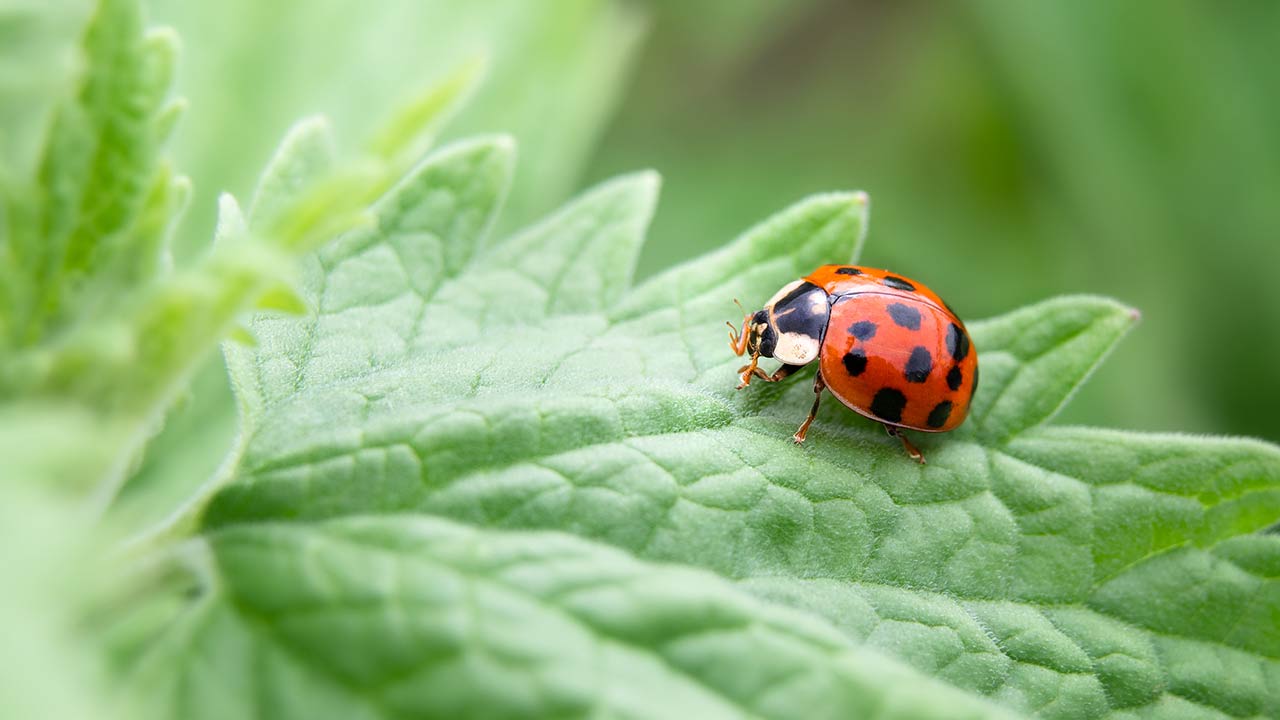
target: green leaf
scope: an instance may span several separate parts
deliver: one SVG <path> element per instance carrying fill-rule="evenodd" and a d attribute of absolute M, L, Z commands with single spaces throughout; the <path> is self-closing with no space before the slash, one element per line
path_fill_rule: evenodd
<path fill-rule="evenodd" d="M 201 230 L 214 224 L 211 209 L 218 190 L 251 186 L 277 132 L 305 112 L 324 112 L 351 142 L 346 145 L 383 153 L 413 136 L 440 134 L 449 139 L 479 132 L 506 132 L 522 141 L 521 179 L 512 187 L 504 219 L 509 228 L 519 228 L 559 205 L 578 187 L 595 145 L 628 85 L 627 78 L 649 26 L 650 7 L 613 0 L 578 0 L 549 6 L 507 1 L 459 4 L 451 0 L 364 5 L 354 14 L 348 0 L 262 3 L 257 0 L 194 3 L 183 0 L 150 0 L 147 7 L 189 40 L 178 81 L 208 112 L 196 112 L 185 122 L 176 150 L 185 170 L 200 180 L 189 226 Z M 417 140 L 402 145 L 410 162 L 419 158 Z M 381 110 L 393 107 L 406 110 L 387 123 Z M 424 133 L 402 122 L 429 120 Z M 464 87 L 471 72 L 478 81 L 473 90 Z M 236 151 L 228 152 L 227 139 L 235 137 Z M 436 87 L 420 93 L 420 87 L 438 81 Z M 180 259 L 187 255 L 180 246 L 174 250 Z"/>
<path fill-rule="evenodd" d="M 161 699 L 161 714 L 190 718 L 250 717 L 270 705 L 279 717 L 337 718 L 408 717 L 614 716 L 664 718 L 792 717 L 803 708 L 809 717 L 1001 718 L 995 707 L 850 643 L 837 629 L 791 609 L 761 602 L 707 572 L 640 562 L 625 553 L 561 534 L 484 531 L 435 518 L 393 516 L 351 518 L 309 526 L 267 525 L 230 529 L 207 537 L 220 585 L 171 630 L 160 649 L 143 663 L 147 696 Z M 184 662 L 176 674 L 170 664 L 176 656 Z"/>
<path fill-rule="evenodd" d="M 431 137 L 462 103 L 463 98 L 474 90 L 479 76 L 483 73 L 485 63 L 481 57 L 465 63 L 447 77 L 414 97 L 377 132 L 369 143 L 370 152 L 387 162 L 394 163 L 405 157 L 421 157 L 427 150 L 433 138 Z"/>
<path fill-rule="evenodd" d="M 105 287 L 94 288 L 88 281 L 91 277 L 112 288 L 147 277 L 158 263 L 160 250 L 155 233 L 133 232 L 147 202 L 149 189 L 165 180 L 156 178 L 159 148 L 173 122 L 165 117 L 166 101 L 177 41 L 170 33 L 156 32 L 143 36 L 140 8 L 128 0 L 106 0 L 101 4 L 84 40 L 87 64 L 78 99 L 63 106 L 55 118 L 39 178 L 46 197 L 36 242 L 20 244 L 18 261 L 36 269 L 36 303 L 28 337 L 36 337 L 74 315 L 80 302 L 97 302 Z"/>
<path fill-rule="evenodd" d="M 68 323 L 85 304 L 98 304 L 114 283 L 133 280 L 159 260 L 154 218 L 149 218 L 152 233 L 131 233 L 145 208 L 162 200 L 170 178 L 160 176 L 157 166 L 158 134 L 172 60 L 172 38 L 162 34 L 144 37 L 137 2 L 110 0 L 100 3 L 82 39 L 83 71 L 78 77 L 59 67 L 68 48 L 50 39 L 68 33 L 63 23 L 79 14 L 69 3 L 54 2 L 43 11 L 11 4 L 0 10 L 0 26 L 47 42 L 6 44 L 6 73 L 29 72 L 52 83 L 42 97 L 22 97 L 31 107 L 6 118 L 4 129 L 31 144 L 8 154 L 0 175 L 6 225 L 0 248 L 0 294 L 0 349 L 19 348 L 41 340 Z M 48 69 L 23 68 L 38 58 L 50 64 Z"/>
<path fill-rule="evenodd" d="M 1078 297 L 1060 299 L 1012 313 L 982 326 L 983 339 L 996 351 L 982 353 L 981 380 L 988 385 L 998 385 L 998 392 L 982 394 L 971 410 L 973 418 L 970 424 L 979 434 L 996 441 L 1005 440 L 1016 433 L 1049 420 L 1138 318 L 1138 312 L 1105 298 Z"/>
<path fill-rule="evenodd" d="M 297 122 L 289 129 L 273 157 L 262 174 L 252 202 L 250 220 L 256 227 L 281 217 L 310 185 L 322 179 L 334 168 L 336 149 L 329 122 L 322 117 L 312 117 Z"/>
<path fill-rule="evenodd" d="M 536 227 L 494 244 L 485 241 L 511 169 L 508 143 L 482 139 L 434 153 L 375 205 L 376 224 L 321 249 L 304 270 L 307 316 L 258 316 L 250 325 L 260 344 L 227 350 L 244 414 L 242 443 L 221 488 L 189 517 L 210 547 L 209 594 L 157 647 L 155 682 L 170 682 L 165 708 L 187 710 L 206 702 L 182 677 L 213 661 L 229 687 L 247 682 L 245 653 L 267 652 L 280 684 L 270 706 L 306 715 L 316 697 L 356 715 L 394 716 L 403 706 L 369 703 L 368 683 L 387 693 L 386 678 L 441 678 L 506 712 L 553 712 L 561 706 L 533 705 L 581 679 L 574 650 L 553 658 L 537 639 L 554 621 L 542 613 L 511 625 L 475 617 L 475 596 L 432 594 L 430 611 L 403 598 L 449 585 L 419 573 L 461 572 L 458 557 L 417 543 L 418 533 L 459 535 L 473 558 L 512 544 L 528 550 L 506 569 L 521 580 L 490 599 L 512 614 L 544 588 L 543 543 L 567 543 L 639 573 L 694 572 L 699 587 L 731 585 L 764 601 L 749 612 L 757 624 L 803 626 L 869 660 L 849 681 L 882 691 L 884 717 L 917 717 L 923 679 L 907 680 L 891 657 L 970 696 L 974 713 L 997 714 L 984 700 L 1044 717 L 1268 715 L 1277 709 L 1280 597 L 1273 586 L 1280 546 L 1258 532 L 1280 516 L 1280 450 L 1260 442 L 1050 427 L 1046 423 L 1133 322 L 1133 310 L 1093 296 L 1059 298 L 969 326 L 984 369 L 972 419 L 954 433 L 915 436 L 930 463 L 919 467 L 877 425 L 827 400 L 803 448 L 789 439 L 813 400 L 806 377 L 734 393 L 738 359 L 726 349 L 722 320 L 737 318 L 733 296 L 755 305 L 817 264 L 854 258 L 865 229 L 867 198 L 859 193 L 816 196 L 784 211 L 717 252 L 628 289 L 634 258 L 652 207 L 656 181 L 648 174 L 624 177 L 590 191 Z M 843 661 L 813 659 L 814 666 L 716 633 L 717 609 L 639 626 L 647 641 L 684 622 L 702 639 L 707 666 L 731 668 L 735 655 L 751 654 L 750 667 L 694 684 L 715 689 L 740 712 L 783 717 L 847 697 L 833 684 L 817 694 L 800 679 L 753 699 L 723 690 L 736 676 L 831 679 Z M 482 641 L 490 633 L 537 652 L 535 667 L 556 667 L 555 682 L 518 679 L 492 664 L 512 655 Z M 656 580 L 616 591 L 616 604 L 644 622 Z M 700 701 L 676 688 L 658 714 L 697 716 Z M 609 570 L 594 565 L 569 571 L 586 588 L 607 581 Z M 415 548 L 390 555 L 333 536 L 379 536 L 379 547 Z M 361 641 L 331 643 L 335 626 Z M 424 696 L 407 688 L 396 700 L 417 703 Z"/>

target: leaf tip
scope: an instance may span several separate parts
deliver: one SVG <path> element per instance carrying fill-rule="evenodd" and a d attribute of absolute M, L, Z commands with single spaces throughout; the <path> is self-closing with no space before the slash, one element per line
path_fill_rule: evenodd
<path fill-rule="evenodd" d="M 162 142 L 168 139 L 171 135 L 178 122 L 186 113 L 189 104 L 185 98 L 179 97 L 171 99 L 160 111 L 155 122 L 157 139 Z"/>
<path fill-rule="evenodd" d="M 214 236 L 216 244 L 246 235 L 248 230 L 244 215 L 234 196 L 229 193 L 223 192 L 218 199 L 217 225 Z"/>
<path fill-rule="evenodd" d="M 368 148 L 373 155 L 389 162 L 420 156 L 432 144 L 436 132 L 468 99 L 486 74 L 488 67 L 488 54 L 475 53 L 471 55 L 442 79 L 420 92 L 389 118 L 370 140 Z"/>
<path fill-rule="evenodd" d="M 320 114 L 314 114 L 302 118 L 294 123 L 287 132 L 282 147 L 298 143 L 305 139 L 311 142 L 328 146 L 333 144 L 331 124 L 327 116 Z"/>
<path fill-rule="evenodd" d="M 256 336 L 244 324 L 237 324 L 231 330 L 228 335 L 228 340 L 245 347 L 252 348 L 258 347 L 258 342 Z"/>
<path fill-rule="evenodd" d="M 256 307 L 263 310 L 273 310 L 292 315 L 304 315 L 310 312 L 310 306 L 294 288 L 286 284 L 279 284 L 269 288 L 258 297 Z"/>
<path fill-rule="evenodd" d="M 487 172 L 495 172 L 509 179 L 514 170 L 518 147 L 517 141 L 512 135 L 499 133 L 460 140 L 449 144 L 427 155 L 419 164 L 420 169 L 437 165 L 448 160 L 463 160 L 473 164 L 474 169 L 488 168 Z"/>
<path fill-rule="evenodd" d="M 856 263 L 866 238 L 869 223 L 870 201 L 869 194 L 864 191 L 838 191 L 818 194 L 808 197 L 783 213 L 797 212 L 801 216 L 826 216 L 828 223 L 837 222 L 837 226 L 852 230 L 851 243 L 847 234 L 843 239 L 836 238 L 840 245 L 844 245 L 848 252 L 842 250 L 821 260 L 829 263 L 832 258 L 842 255 L 846 255 L 851 263 Z"/>
<path fill-rule="evenodd" d="M 1114 322 L 1122 326 L 1122 331 L 1126 332 L 1139 323 L 1143 316 L 1139 309 L 1108 297 L 1102 296 L 1084 296 L 1085 299 L 1090 300 L 1097 304 L 1100 311 L 1112 317 Z"/>
<path fill-rule="evenodd" d="M 179 215 L 186 211 L 190 203 L 194 191 L 192 182 L 188 176 L 179 174 L 174 176 L 170 179 L 169 187 L 172 197 L 172 214 Z"/>
<path fill-rule="evenodd" d="M 517 149 L 517 144 L 514 136 L 504 133 L 491 136 L 489 140 L 494 149 L 498 151 L 514 155 Z"/>
<path fill-rule="evenodd" d="M 657 170 L 651 169 L 645 169 L 622 176 L 631 179 L 638 185 L 642 186 L 647 191 L 655 193 L 659 191 L 662 183 L 662 176 Z"/>
<path fill-rule="evenodd" d="M 167 26 L 149 27 L 144 37 L 145 47 L 151 52 L 157 53 L 166 61 L 172 62 L 181 50 L 181 39 L 179 35 L 173 28 Z"/>
<path fill-rule="evenodd" d="M 662 180 L 660 173 L 651 169 L 646 169 L 618 176 L 606 182 L 600 187 L 600 191 L 607 192 L 611 190 L 631 195 L 642 200 L 644 204 L 651 208 L 655 205 L 661 188 Z"/>
<path fill-rule="evenodd" d="M 983 395 L 991 405 L 979 413 L 979 424 L 990 437 L 1005 439 L 1025 429 L 1045 423 L 1057 414 L 1141 318 L 1137 310 L 1114 299 L 1098 295 L 1078 294 L 1055 297 L 996 318 L 971 324 L 971 330 L 979 347 L 1002 350 L 1016 360 L 1018 371 L 1010 375 L 1000 390 L 988 383 Z"/>

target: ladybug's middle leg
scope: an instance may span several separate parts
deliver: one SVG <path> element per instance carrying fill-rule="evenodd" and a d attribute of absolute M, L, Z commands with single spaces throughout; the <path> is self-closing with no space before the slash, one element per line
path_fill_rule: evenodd
<path fill-rule="evenodd" d="M 890 436 L 897 437 L 902 443 L 904 449 L 908 455 L 922 465 L 926 462 L 924 457 L 920 450 L 915 447 L 909 440 L 902 429 L 895 426 L 887 425 L 883 425 Z"/>
<path fill-rule="evenodd" d="M 822 392 L 827 389 L 820 370 L 815 377 L 814 385 L 815 399 L 809 414 L 800 427 L 793 436 L 793 440 L 796 444 L 800 444 L 804 442 L 808 429 L 815 418 L 820 404 Z"/>

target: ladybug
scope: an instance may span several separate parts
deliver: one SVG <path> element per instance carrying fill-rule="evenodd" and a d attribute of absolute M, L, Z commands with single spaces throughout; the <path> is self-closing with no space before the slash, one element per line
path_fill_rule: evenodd
<path fill-rule="evenodd" d="M 741 331 L 730 322 L 729 344 L 736 355 L 750 354 L 750 363 L 740 368 L 739 390 L 748 386 L 753 376 L 776 383 L 816 360 L 819 364 L 814 383 L 815 399 L 811 411 L 792 438 L 801 444 L 817 412 L 823 391 L 828 390 L 849 409 L 883 424 L 889 434 L 900 439 L 907 454 L 922 464 L 926 461 L 901 430 L 940 432 L 952 430 L 965 420 L 978 380 L 977 353 L 961 320 L 937 294 L 922 284 L 881 269 L 847 265 L 826 265 L 783 287 L 757 313 L 745 314 Z M 761 357 L 777 359 L 784 364 L 770 375 L 757 365 Z"/>

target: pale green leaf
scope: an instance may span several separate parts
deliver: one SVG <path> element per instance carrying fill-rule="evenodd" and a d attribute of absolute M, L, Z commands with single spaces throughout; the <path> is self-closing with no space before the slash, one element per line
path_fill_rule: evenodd
<path fill-rule="evenodd" d="M 440 127 L 454 114 L 476 87 L 480 76 L 484 74 L 486 63 L 482 56 L 460 65 L 455 71 L 412 98 L 375 133 L 369 143 L 369 152 L 393 165 L 400 163 L 404 158 L 419 157 L 427 151 Z"/>
<path fill-rule="evenodd" d="M 300 121 L 290 128 L 259 180 L 250 211 L 251 221 L 256 227 L 280 217 L 308 186 L 321 180 L 332 171 L 335 160 L 336 148 L 329 123 L 324 117 L 312 117 Z"/>
<path fill-rule="evenodd" d="M 162 122 L 177 40 L 169 33 L 158 32 L 143 36 L 141 11 L 132 0 L 103 0 L 83 42 L 87 60 L 78 97 L 58 109 L 38 178 L 45 200 L 37 228 L 16 245 L 19 261 L 36 272 L 35 299 L 27 337 L 40 337 L 47 329 L 74 317 L 80 303 L 97 303 L 106 286 L 147 275 L 135 266 L 154 266 L 160 248 L 145 234 L 134 233 L 134 226 L 155 183 L 160 146 L 166 123 Z"/>

